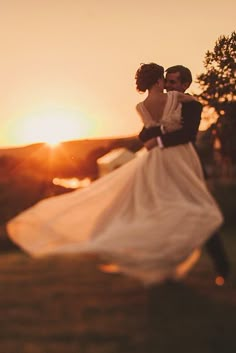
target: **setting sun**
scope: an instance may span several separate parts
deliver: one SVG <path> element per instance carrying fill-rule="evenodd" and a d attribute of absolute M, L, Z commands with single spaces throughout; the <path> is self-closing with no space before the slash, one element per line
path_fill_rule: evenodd
<path fill-rule="evenodd" d="M 24 118 L 22 123 L 18 131 L 22 139 L 29 142 L 29 143 L 42 142 L 48 143 L 49 145 L 54 146 L 63 141 L 81 138 L 88 136 L 91 129 L 91 121 L 90 121 L 77 112 L 66 111 L 58 109 L 53 110 L 41 111 L 42 112 L 32 113 Z"/>

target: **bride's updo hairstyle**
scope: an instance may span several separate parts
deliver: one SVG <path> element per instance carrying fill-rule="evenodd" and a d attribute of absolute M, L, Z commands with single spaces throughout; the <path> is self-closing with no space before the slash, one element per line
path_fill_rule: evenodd
<path fill-rule="evenodd" d="M 158 80 L 164 77 L 164 68 L 161 66 L 154 63 L 150 63 L 148 64 L 141 64 L 141 65 L 137 71 L 135 77 L 136 83 L 136 87 L 137 91 L 141 92 L 145 92 L 146 90 L 151 88 Z"/>

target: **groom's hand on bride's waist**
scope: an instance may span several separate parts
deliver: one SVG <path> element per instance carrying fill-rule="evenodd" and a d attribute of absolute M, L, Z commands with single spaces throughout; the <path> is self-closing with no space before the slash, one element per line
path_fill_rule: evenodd
<path fill-rule="evenodd" d="M 157 146 L 161 148 L 163 148 L 164 147 L 163 142 L 161 136 L 163 133 L 163 127 L 161 126 L 153 126 L 155 127 L 147 128 L 144 127 L 139 134 L 139 138 L 143 143 L 147 150 L 151 150 L 153 148 Z"/>
<path fill-rule="evenodd" d="M 162 148 L 165 146 L 158 144 L 158 142 L 157 138 L 152 138 L 148 140 L 149 141 L 144 142 L 144 146 L 145 146 L 147 150 L 150 150 L 155 147 L 160 146 L 158 147 Z"/>

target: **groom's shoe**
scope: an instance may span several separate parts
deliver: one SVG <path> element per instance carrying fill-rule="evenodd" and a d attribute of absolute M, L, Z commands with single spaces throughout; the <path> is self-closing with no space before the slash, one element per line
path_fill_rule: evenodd
<path fill-rule="evenodd" d="M 230 272 L 230 267 L 228 262 L 226 261 L 221 267 L 218 271 L 218 273 L 215 279 L 215 283 L 217 286 L 221 286 L 225 285 L 226 282 L 229 276 Z"/>
<path fill-rule="evenodd" d="M 206 249 L 208 253 L 211 257 L 213 261 L 214 267 L 217 274 L 216 278 L 215 279 L 215 284 L 218 286 L 223 286 L 228 278 L 228 277 L 230 273 L 230 267 L 229 262 L 220 234 L 217 232 L 211 236 L 206 243 Z"/>

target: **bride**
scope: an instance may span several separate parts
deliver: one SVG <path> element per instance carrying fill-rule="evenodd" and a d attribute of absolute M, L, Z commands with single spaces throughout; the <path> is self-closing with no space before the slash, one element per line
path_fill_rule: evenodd
<path fill-rule="evenodd" d="M 191 256 L 222 223 L 222 215 L 215 201 L 207 189 L 203 178 L 201 165 L 194 149 L 190 143 L 165 149 L 157 147 L 92 183 L 88 188 L 43 200 L 14 218 L 7 225 L 8 237 L 32 256 L 69 253 L 91 253 L 99 255 L 102 259 L 116 264 L 121 272 L 139 279 L 146 285 L 184 276 L 192 266 Z M 137 110 L 146 128 L 160 124 L 165 131 L 173 131 L 181 128 L 181 103 L 195 98 L 175 91 L 164 93 L 164 68 L 156 64 L 141 64 L 135 75 L 137 90 L 143 92 L 148 91 L 147 99 L 137 105 Z"/>

